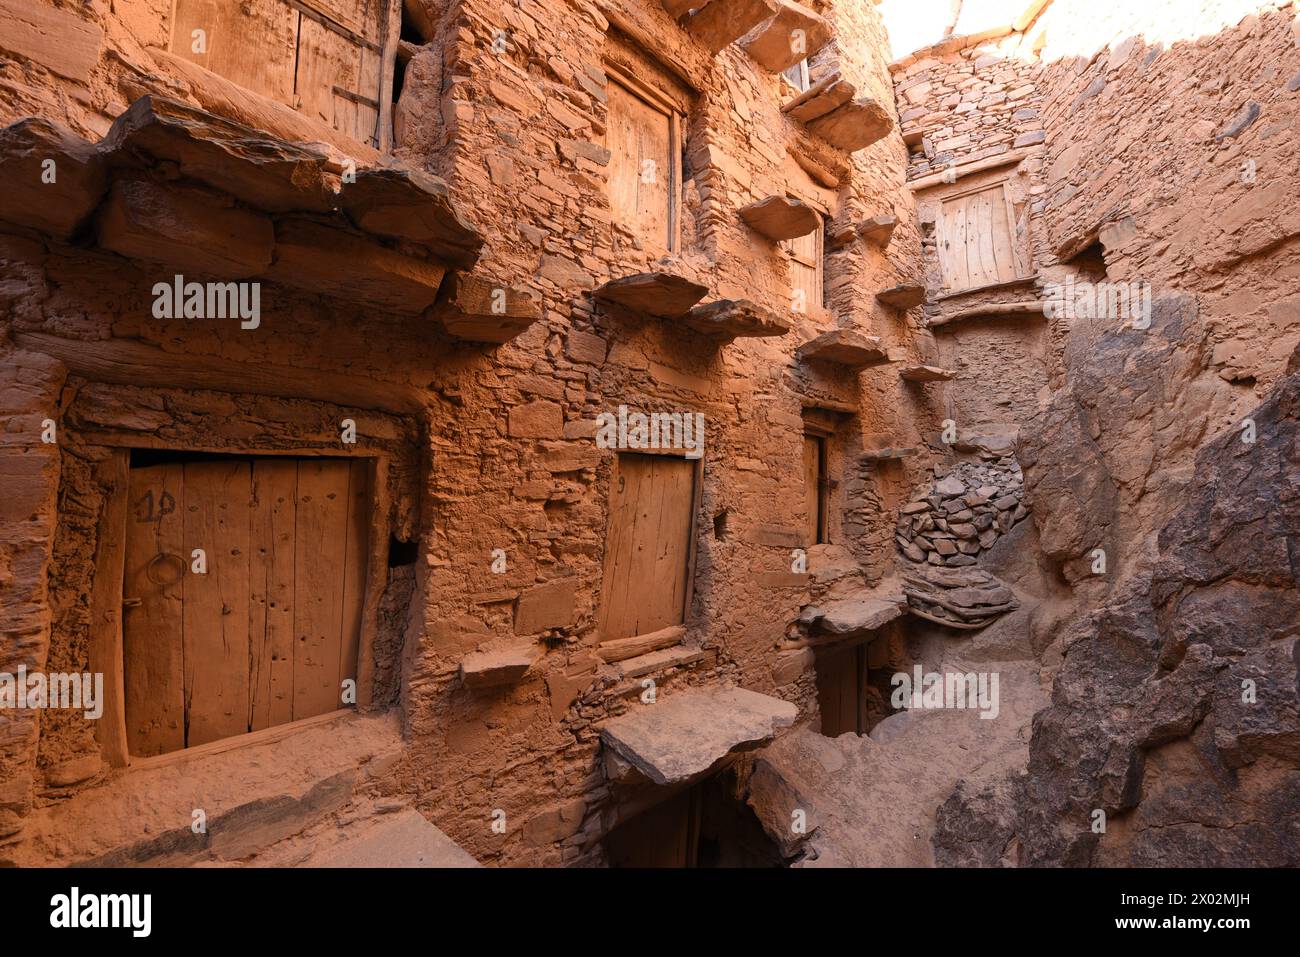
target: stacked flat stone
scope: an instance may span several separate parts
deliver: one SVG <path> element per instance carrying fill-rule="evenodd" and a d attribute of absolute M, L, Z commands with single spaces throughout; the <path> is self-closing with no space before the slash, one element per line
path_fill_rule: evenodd
<path fill-rule="evenodd" d="M 1019 466 L 1012 457 L 1004 457 L 992 462 L 962 462 L 943 473 L 936 467 L 936 479 L 928 493 L 902 506 L 896 530 L 896 541 L 903 554 L 913 562 L 954 567 L 975 565 L 980 552 L 992 547 L 1000 537 L 1029 513 L 1022 503 L 1023 477 Z"/>

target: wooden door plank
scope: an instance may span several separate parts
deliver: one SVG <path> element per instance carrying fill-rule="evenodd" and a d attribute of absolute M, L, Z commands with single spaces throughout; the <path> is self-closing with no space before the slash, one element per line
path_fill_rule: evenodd
<path fill-rule="evenodd" d="M 658 470 L 664 493 L 660 506 L 660 517 L 654 574 L 655 593 L 664 596 L 655 606 L 656 620 L 641 623 L 642 629 L 652 631 L 682 622 L 684 618 L 685 590 L 687 577 L 687 559 L 693 515 L 692 508 L 694 467 L 691 461 L 674 457 L 660 457 Z"/>
<path fill-rule="evenodd" d="M 187 569 L 193 548 L 206 550 L 207 574 L 187 574 L 184 598 L 184 684 L 187 707 L 187 746 L 194 746 L 247 732 L 250 709 L 249 562 L 252 513 L 251 466 L 247 460 L 192 462 L 184 464 L 185 499 L 184 520 Z"/>
<path fill-rule="evenodd" d="M 364 605 L 366 595 L 368 562 L 370 549 L 371 503 L 371 461 L 367 459 L 355 459 L 350 462 L 347 510 L 345 530 L 346 539 L 344 561 L 342 630 L 339 665 L 340 680 L 357 678 L 358 662 Z"/>
<path fill-rule="evenodd" d="M 295 540 L 295 636 L 293 680 L 294 696 L 293 718 L 298 720 L 338 709 L 341 705 L 339 664 L 343 617 L 342 582 L 344 578 L 349 466 L 345 460 L 300 460 L 298 470 Z"/>
<path fill-rule="evenodd" d="M 162 465 L 129 470 L 128 506 L 124 576 L 126 600 L 141 602 L 123 608 L 123 666 L 128 749 L 133 757 L 148 757 L 185 747 L 185 710 L 182 637 L 184 576 L 188 564 L 184 559 L 184 479 L 181 465 Z"/>
<path fill-rule="evenodd" d="M 253 731 L 289 722 L 293 719 L 294 599 L 295 558 L 295 507 L 297 476 L 297 460 L 257 459 L 252 464 L 252 492 L 254 508 L 250 570 L 251 711 L 249 725 Z"/>
<path fill-rule="evenodd" d="M 803 467 L 805 519 L 804 534 L 805 547 L 817 544 L 819 540 L 819 520 L 820 444 L 817 437 L 805 435 L 803 443 Z"/>
<path fill-rule="evenodd" d="M 627 456 L 616 456 L 610 481 L 607 530 L 604 553 L 600 612 L 598 619 L 601 641 L 630 636 L 622 633 L 621 617 L 626 586 L 626 572 L 624 567 L 630 553 L 628 543 L 633 523 L 626 512 L 630 498 L 626 484 L 634 478 L 628 474 L 626 463 Z"/>
<path fill-rule="evenodd" d="M 979 286 L 997 282 L 997 272 L 994 235 L 992 191 L 985 191 L 978 194 L 975 198 L 978 227 L 977 237 L 979 254 L 980 269 Z"/>
<path fill-rule="evenodd" d="M 127 526 L 130 490 L 129 450 L 114 448 L 96 470 L 98 481 L 108 490 L 99 524 L 91 599 L 89 666 L 91 672 L 104 674 L 102 714 L 95 727 L 97 739 L 105 760 L 113 767 L 124 767 L 130 759 L 126 730 L 123 637 L 122 627 Z"/>
<path fill-rule="evenodd" d="M 176 0 L 172 23 L 171 52 L 203 67 L 247 89 L 289 105 L 293 105 L 294 69 L 298 36 L 299 14 L 282 0 Z M 204 30 L 205 52 L 195 52 L 194 30 Z"/>

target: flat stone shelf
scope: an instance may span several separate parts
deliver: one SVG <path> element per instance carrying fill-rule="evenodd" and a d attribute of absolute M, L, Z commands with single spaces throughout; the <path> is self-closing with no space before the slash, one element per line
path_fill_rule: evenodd
<path fill-rule="evenodd" d="M 835 640 L 857 637 L 876 630 L 907 613 L 907 600 L 899 580 L 887 578 L 873 586 L 862 588 L 848 596 L 804 609 L 798 620 L 822 635 Z"/>
<path fill-rule="evenodd" d="M 893 446 L 884 446 L 877 448 L 869 449 L 863 452 L 861 457 L 864 462 L 874 462 L 900 460 L 915 455 L 918 451 L 915 447 Z"/>
<path fill-rule="evenodd" d="M 811 207 L 801 201 L 784 196 L 771 196 L 743 207 L 739 211 L 740 218 L 754 230 L 774 241 L 788 240 L 812 234 L 821 224 L 820 217 Z"/>
<path fill-rule="evenodd" d="M 684 24 L 686 31 L 714 55 L 779 12 L 777 0 L 710 0 L 688 18 Z M 671 8 L 680 8 L 683 4 L 669 1 L 664 4 L 666 10 L 672 15 Z M 700 0 L 693 0 L 685 9 L 695 8 Z"/>
<path fill-rule="evenodd" d="M 625 714 L 607 721 L 601 727 L 601 739 L 607 751 L 607 766 L 613 778 L 622 777 L 634 769 L 659 786 L 680 783 L 699 777 L 736 749 L 749 749 L 770 741 L 781 730 L 794 724 L 798 711 L 794 704 L 752 691 L 732 687 L 728 689 L 692 689 L 661 698 L 655 704 L 635 706 Z"/>
<path fill-rule="evenodd" d="M 894 127 L 894 121 L 888 110 L 876 100 L 864 96 L 852 100 L 805 124 L 809 132 L 841 150 L 853 152 L 863 149 L 884 138 Z"/>
<path fill-rule="evenodd" d="M 924 285 L 917 283 L 903 283 L 876 293 L 877 300 L 888 306 L 902 310 L 907 310 L 919 305 L 925 301 L 926 290 Z"/>
<path fill-rule="evenodd" d="M 533 297 L 525 291 L 464 274 L 456 274 L 444 281 L 439 294 L 435 315 L 449 334 L 461 340 L 490 344 L 502 344 L 518 336 L 541 317 L 540 307 Z"/>
<path fill-rule="evenodd" d="M 460 677 L 466 688 L 476 689 L 512 684 L 519 681 L 537 659 L 537 650 L 530 646 L 489 650 L 467 654 L 460 663 Z"/>
<path fill-rule="evenodd" d="M 677 318 L 689 312 L 708 292 L 707 287 L 682 277 L 661 270 L 613 279 L 596 288 L 591 295 L 598 301 L 616 304 L 635 312 L 660 318 Z"/>
<path fill-rule="evenodd" d="M 822 334 L 804 343 L 797 349 L 796 354 L 799 359 L 833 363 L 855 369 L 884 364 L 893 361 L 882 347 L 880 338 L 867 336 L 850 330 L 834 330 Z"/>
<path fill-rule="evenodd" d="M 738 338 L 760 338 L 784 336 L 790 332 L 790 323 L 774 311 L 747 300 L 718 300 L 714 302 L 696 306 L 685 315 L 683 322 L 697 332 L 723 342 L 728 342 Z"/>
<path fill-rule="evenodd" d="M 832 27 L 826 19 L 804 6 L 791 0 L 777 0 L 778 13 L 751 31 L 740 40 L 740 45 L 752 59 L 771 72 L 779 73 L 793 66 L 806 57 L 811 57 L 829 42 L 832 36 Z M 793 36 L 802 36 L 803 42 L 798 47 L 790 41 Z"/>
<path fill-rule="evenodd" d="M 887 247 L 898 224 L 898 219 L 895 215 L 883 214 L 869 218 L 858 225 L 857 230 L 858 235 L 865 241 L 881 248 Z"/>
<path fill-rule="evenodd" d="M 951 381 L 957 374 L 952 370 L 930 365 L 919 364 L 904 366 L 900 371 L 900 377 L 907 381 L 919 382 Z"/>
<path fill-rule="evenodd" d="M 928 328 L 936 328 L 971 319 L 989 318 L 1040 317 L 1045 316 L 1045 303 L 1041 301 L 1017 301 L 1013 302 L 983 304 L 953 311 L 931 319 L 928 323 Z"/>
<path fill-rule="evenodd" d="M 811 85 L 808 89 L 782 106 L 782 111 L 798 122 L 807 123 L 824 116 L 852 101 L 856 93 L 856 86 L 836 72 Z"/>

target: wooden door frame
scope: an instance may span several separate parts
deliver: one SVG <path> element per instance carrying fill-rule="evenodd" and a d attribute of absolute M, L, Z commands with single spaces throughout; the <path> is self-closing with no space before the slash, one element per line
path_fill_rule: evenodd
<path fill-rule="evenodd" d="M 378 612 L 385 584 L 388 558 L 390 497 L 387 483 L 390 455 L 369 450 L 343 455 L 338 448 L 315 447 L 280 450 L 201 447 L 177 448 L 146 436 L 136 441 L 116 435 L 108 456 L 97 468 L 97 477 L 110 490 L 98 523 L 95 568 L 91 584 L 91 617 L 89 639 L 89 670 L 104 675 L 104 712 L 96 723 L 96 735 L 103 757 L 111 767 L 141 767 L 273 740 L 297 729 L 368 709 L 372 702 L 375 669 L 374 648 L 378 633 Z M 130 457 L 133 449 L 174 451 L 180 454 L 207 452 L 238 458 L 256 457 L 327 458 L 342 460 L 370 460 L 371 508 L 366 555 L 367 564 L 357 662 L 357 700 L 355 709 L 342 708 L 328 713 L 151 757 L 133 757 L 128 750 L 125 708 L 123 608 Z"/>
<path fill-rule="evenodd" d="M 699 515 L 701 507 L 704 476 L 704 458 L 702 454 L 694 463 L 692 475 L 691 511 L 686 560 L 687 564 L 682 613 L 682 627 L 690 628 L 693 624 L 692 615 L 696 564 Z M 614 492 L 614 483 L 618 476 L 618 461 L 620 455 L 655 455 L 692 461 L 682 449 L 614 449 L 609 481 L 605 490 L 606 530 L 605 543 L 610 541 L 614 514 L 611 504 Z M 601 621 L 601 612 L 607 596 L 601 592 L 600 603 L 596 610 L 596 620 Z M 608 554 L 603 552 L 601 566 L 601 581 L 603 585 Z"/>

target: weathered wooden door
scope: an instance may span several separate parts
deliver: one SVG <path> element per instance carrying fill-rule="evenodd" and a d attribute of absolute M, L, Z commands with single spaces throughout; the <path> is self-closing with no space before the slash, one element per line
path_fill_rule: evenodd
<path fill-rule="evenodd" d="M 849 647 L 833 646 L 818 649 L 815 654 L 815 666 L 822 735 L 833 737 L 849 732 L 860 734 L 864 732 L 866 716 L 867 660 L 865 643 Z"/>
<path fill-rule="evenodd" d="M 945 291 L 958 291 L 1014 280 L 1022 276 L 1013 208 L 1004 183 L 951 198 L 943 202 L 938 224 L 938 250 Z"/>
<path fill-rule="evenodd" d="M 367 564 L 370 512 L 369 463 L 363 460 L 217 458 L 146 466 L 130 470 L 123 644 L 127 734 L 130 753 L 138 757 L 162 754 L 343 708 L 343 681 L 355 678 Z"/>
<path fill-rule="evenodd" d="M 676 166 L 673 154 L 673 115 L 617 82 L 611 81 L 607 86 L 609 98 L 606 142 L 611 154 L 609 173 L 611 212 L 614 222 L 631 229 L 652 251 L 667 252 L 672 248 Z"/>
<path fill-rule="evenodd" d="M 650 633 L 684 621 L 693 520 L 695 462 L 674 456 L 624 453 L 618 456 L 610 498 L 610 516 L 603 575 L 600 623 L 602 641 Z"/>
<path fill-rule="evenodd" d="M 805 546 L 821 543 L 825 540 L 825 509 L 824 440 L 819 436 L 805 434 L 803 448 L 803 468 L 805 523 L 803 541 Z"/>
<path fill-rule="evenodd" d="M 249 90 L 285 104 L 361 142 L 375 142 L 380 103 L 381 71 L 387 0 L 174 0 L 170 50 L 175 53 Z"/>
<path fill-rule="evenodd" d="M 701 785 L 695 786 L 647 810 L 611 831 L 604 842 L 610 867 L 672 868 L 693 867 L 697 865 L 700 830 Z"/>

